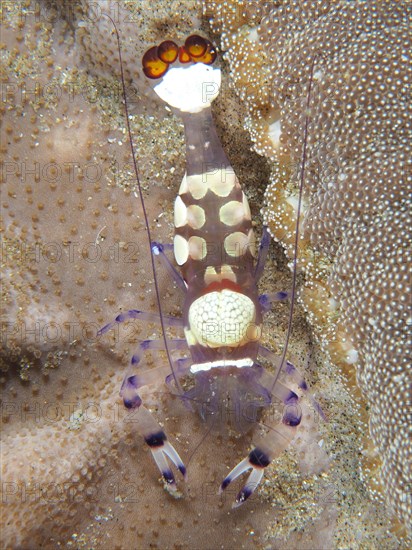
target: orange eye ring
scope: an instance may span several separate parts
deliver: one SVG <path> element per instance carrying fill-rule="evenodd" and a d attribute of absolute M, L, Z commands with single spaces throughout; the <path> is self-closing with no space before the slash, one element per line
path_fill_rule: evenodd
<path fill-rule="evenodd" d="M 201 57 L 205 54 L 208 46 L 208 41 L 202 37 L 198 35 L 190 35 L 186 40 L 184 45 L 185 49 L 192 58 L 196 58 Z"/>
<path fill-rule="evenodd" d="M 157 55 L 161 61 L 169 64 L 175 62 L 178 56 L 179 48 L 176 43 L 170 40 L 161 42 L 157 49 Z"/>
<path fill-rule="evenodd" d="M 159 47 L 155 46 L 147 50 L 142 59 L 143 72 L 148 78 L 155 79 L 162 77 L 167 71 L 169 67 L 169 64 L 160 59 L 157 52 Z"/>

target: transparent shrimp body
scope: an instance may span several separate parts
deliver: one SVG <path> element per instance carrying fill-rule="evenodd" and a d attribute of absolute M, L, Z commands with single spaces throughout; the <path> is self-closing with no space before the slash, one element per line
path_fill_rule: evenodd
<path fill-rule="evenodd" d="M 149 373 L 126 375 L 121 392 L 126 407 L 138 409 L 138 429 L 144 437 L 169 488 L 175 491 L 175 479 L 166 459 L 171 460 L 185 477 L 186 469 L 181 459 L 152 415 L 143 405 L 138 393 L 139 388 L 153 382 L 155 378 L 166 375 L 166 382 L 175 381 L 184 400 L 204 418 L 213 422 L 221 416 L 222 404 L 228 403 L 239 413 L 227 419 L 241 432 L 246 432 L 257 422 L 260 410 L 277 403 L 281 405 L 280 415 L 273 418 L 268 435 L 253 438 L 254 449 L 225 478 L 220 487 L 221 492 L 244 471 L 251 470 L 247 481 L 238 494 L 234 506 L 239 506 L 253 493 L 262 477 L 264 468 L 288 446 L 294 437 L 301 418 L 297 394 L 279 381 L 258 363 L 258 354 L 263 355 L 281 368 L 278 358 L 260 344 L 263 314 L 270 308 L 271 297 L 258 295 L 257 284 L 262 273 L 270 239 L 265 231 L 257 254 L 249 204 L 245 195 L 220 143 L 213 121 L 211 104 L 220 91 L 221 70 L 211 66 L 217 54 L 208 40 L 193 34 L 180 49 L 173 41 L 166 41 L 148 51 L 143 58 L 143 70 L 147 77 L 155 81 L 154 91 L 184 121 L 186 144 L 186 170 L 175 201 L 174 216 L 175 233 L 173 247 L 177 270 L 166 256 L 163 246 L 154 244 L 151 251 L 160 257 L 184 293 L 183 319 L 179 320 L 162 316 L 163 325 L 181 325 L 185 338 L 168 341 L 168 351 L 189 348 L 191 359 L 172 362 Z M 161 341 L 141 342 L 139 352 L 132 357 L 131 366 L 135 370 L 145 349 L 160 349 Z M 117 317 L 114 323 L 130 318 L 147 319 L 154 316 L 135 309 Z M 284 362 L 300 389 L 306 391 L 306 384 L 291 364 Z M 188 374 L 193 377 L 193 386 L 183 393 L 179 380 Z M 105 332 L 112 327 L 111 323 L 100 331 Z"/>

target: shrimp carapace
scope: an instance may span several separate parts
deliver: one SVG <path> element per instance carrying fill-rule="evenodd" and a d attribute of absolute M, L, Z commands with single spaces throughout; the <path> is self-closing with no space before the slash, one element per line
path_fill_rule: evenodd
<path fill-rule="evenodd" d="M 291 328 L 290 321 L 284 351 L 281 358 L 261 344 L 262 323 L 273 302 L 290 296 L 292 317 L 296 282 L 295 276 L 291 293 L 259 294 L 257 285 L 263 272 L 270 241 L 268 230 L 264 228 L 260 246 L 256 245 L 249 204 L 246 196 L 222 146 L 214 125 L 211 104 L 220 92 L 221 70 L 212 66 L 216 58 L 216 49 L 209 40 L 198 35 L 190 35 L 181 47 L 169 39 L 147 51 L 142 60 L 144 75 L 155 81 L 153 90 L 183 120 L 186 144 L 186 170 L 175 200 L 174 217 L 175 234 L 173 245 L 162 245 L 152 242 L 134 154 L 136 174 L 149 240 L 162 335 L 162 340 L 144 340 L 133 357 L 121 389 L 125 407 L 136 411 L 136 427 L 149 447 L 169 489 L 176 491 L 175 480 L 168 459 L 186 477 L 186 467 L 153 415 L 144 405 L 138 390 L 163 377 L 168 386 L 174 385 L 187 408 L 213 423 L 223 416 L 242 433 L 249 431 L 259 420 L 262 412 L 274 406 L 278 413 L 267 415 L 265 422 L 266 434 L 253 433 L 253 450 L 224 479 L 220 487 L 221 492 L 236 478 L 248 470 L 252 471 L 237 497 L 234 506 L 239 506 L 253 493 L 262 477 L 264 469 L 287 448 L 295 436 L 302 417 L 300 397 L 305 393 L 310 396 L 306 383 L 295 368 L 285 359 Z M 183 319 L 163 315 L 153 256 L 159 257 L 183 293 Z M 169 362 L 140 374 L 138 369 L 146 350 L 158 350 L 164 348 Z M 114 321 L 101 329 L 101 335 L 126 319 L 154 320 L 157 315 L 133 309 L 118 316 Z M 185 337 L 168 339 L 165 329 L 170 326 L 180 327 Z M 260 363 L 259 356 L 274 365 L 274 373 L 266 370 Z M 294 391 L 279 379 L 280 372 L 293 382 Z M 173 353 L 187 351 L 186 357 L 173 358 Z M 173 249 L 176 267 L 166 253 Z M 224 408 L 235 415 L 221 415 Z M 127 121 L 131 144 L 132 135 Z M 180 382 L 184 377 L 185 390 Z"/>

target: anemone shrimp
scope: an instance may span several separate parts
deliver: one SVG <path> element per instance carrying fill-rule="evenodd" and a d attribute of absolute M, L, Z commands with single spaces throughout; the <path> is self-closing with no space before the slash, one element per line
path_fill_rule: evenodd
<path fill-rule="evenodd" d="M 176 481 L 168 460 L 177 468 L 186 480 L 186 466 L 154 416 L 144 404 L 139 394 L 140 389 L 162 378 L 184 403 L 188 411 L 196 411 L 204 419 L 215 423 L 223 410 L 233 404 L 237 413 L 230 419 L 239 433 L 248 433 L 265 411 L 277 404 L 278 412 L 265 424 L 269 431 L 264 435 L 254 435 L 252 451 L 236 465 L 220 484 L 219 493 L 223 492 L 235 479 L 251 469 L 247 480 L 237 495 L 234 507 L 240 506 L 252 495 L 263 477 L 264 469 L 288 447 L 295 437 L 302 417 L 299 395 L 280 380 L 281 372 L 293 379 L 301 394 L 306 394 L 317 411 L 323 416 L 321 408 L 313 398 L 304 379 L 299 372 L 286 358 L 291 329 L 296 288 L 296 255 L 294 265 L 289 324 L 283 353 L 280 358 L 260 343 L 264 313 L 269 311 L 274 301 L 287 299 L 289 293 L 259 294 L 257 286 L 263 272 L 271 238 L 265 228 L 257 251 L 248 200 L 223 149 L 214 126 L 211 105 L 220 92 L 221 70 L 212 66 L 217 57 L 216 49 L 210 41 L 198 35 L 191 35 L 180 48 L 174 41 L 167 40 L 147 51 L 142 60 L 144 75 L 155 82 L 154 91 L 184 122 L 186 146 L 186 171 L 174 204 L 174 221 L 175 233 L 173 245 L 162 245 L 152 240 L 139 179 L 139 175 L 129 122 L 123 72 L 122 77 L 127 122 L 133 160 L 149 243 L 159 316 L 135 309 L 122 313 L 100 330 L 99 335 L 105 334 L 118 324 L 130 319 L 159 322 L 163 337 L 158 340 L 144 340 L 131 359 L 120 393 L 126 409 L 136 411 L 137 429 L 149 447 L 169 492 L 177 493 Z M 163 315 L 154 257 L 159 257 L 174 282 L 184 293 L 183 317 L 179 319 Z M 169 362 L 140 374 L 137 370 L 146 350 L 158 350 L 164 348 Z M 184 338 L 167 339 L 166 328 L 174 326 L 183 329 Z M 266 370 L 258 360 L 258 356 L 269 360 L 275 367 L 274 374 Z M 184 350 L 190 354 L 178 359 L 172 357 L 173 352 Z M 180 273 L 169 258 L 167 251 L 172 251 Z M 120 42 L 117 30 L 120 64 L 122 71 Z M 297 225 L 296 236 L 296 250 L 300 232 Z M 304 172 L 304 161 L 302 167 L 302 183 Z"/>

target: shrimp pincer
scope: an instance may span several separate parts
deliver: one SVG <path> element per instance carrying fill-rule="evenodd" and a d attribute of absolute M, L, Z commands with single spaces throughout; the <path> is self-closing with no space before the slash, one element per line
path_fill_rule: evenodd
<path fill-rule="evenodd" d="M 298 394 L 278 379 L 281 372 L 293 379 L 300 394 L 308 393 L 307 384 L 292 365 L 285 360 L 286 348 L 281 359 L 261 344 L 263 318 L 274 300 L 285 300 L 287 293 L 259 295 L 257 285 L 263 272 L 270 239 L 265 228 L 260 245 L 256 247 L 250 209 L 247 198 L 219 140 L 213 120 L 211 104 L 220 92 L 221 70 L 213 66 L 217 56 L 216 50 L 209 40 L 193 34 L 180 47 L 170 39 L 148 50 L 142 60 L 144 74 L 152 80 L 155 93 L 183 120 L 186 140 L 186 170 L 174 204 L 174 221 L 175 233 L 173 247 L 152 242 L 149 230 L 152 257 L 158 256 L 184 294 L 183 316 L 181 320 L 163 315 L 158 293 L 159 316 L 135 310 L 120 314 L 114 321 L 101 329 L 100 333 L 105 333 L 115 324 L 132 318 L 146 321 L 158 319 L 162 326 L 163 340 L 145 340 L 132 358 L 129 371 L 124 380 L 120 393 L 126 408 L 137 410 L 137 429 L 144 438 L 169 489 L 176 492 L 176 485 L 169 461 L 186 477 L 186 466 L 149 410 L 145 407 L 138 390 L 163 376 L 169 386 L 175 385 L 179 396 L 191 411 L 195 410 L 206 420 L 214 423 L 228 404 L 239 412 L 227 418 L 240 433 L 247 433 L 258 422 L 262 412 L 278 404 L 278 413 L 264 424 L 270 430 L 263 436 L 253 436 L 253 449 L 222 481 L 219 492 L 224 491 L 235 479 L 250 470 L 249 476 L 237 496 L 234 507 L 242 505 L 255 490 L 262 478 L 265 468 L 286 449 L 294 438 L 302 417 Z M 159 349 L 166 348 L 169 364 L 138 374 L 138 367 L 145 351 Z M 165 327 L 182 326 L 184 338 L 166 339 Z M 259 362 L 259 356 L 275 364 L 275 374 L 268 372 Z M 178 360 L 172 360 L 172 351 L 188 349 L 189 355 Z M 166 254 L 172 248 L 178 270 Z M 290 298 L 294 302 L 295 282 Z"/>

